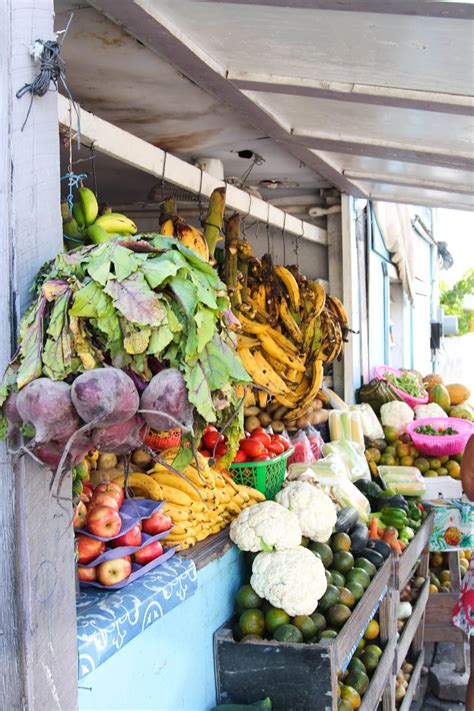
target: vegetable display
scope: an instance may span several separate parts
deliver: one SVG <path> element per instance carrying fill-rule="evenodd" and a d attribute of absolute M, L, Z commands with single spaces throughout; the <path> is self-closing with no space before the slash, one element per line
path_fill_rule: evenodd
<path fill-rule="evenodd" d="M 446 436 L 459 434 L 456 430 L 451 427 L 444 428 L 440 428 L 436 429 L 430 425 L 425 425 L 416 428 L 415 431 L 420 434 L 435 436 Z"/>
<path fill-rule="evenodd" d="M 424 388 L 417 375 L 409 371 L 404 371 L 399 375 L 387 370 L 385 373 L 385 377 L 387 382 L 408 394 L 414 397 L 419 398 L 425 394 Z"/>

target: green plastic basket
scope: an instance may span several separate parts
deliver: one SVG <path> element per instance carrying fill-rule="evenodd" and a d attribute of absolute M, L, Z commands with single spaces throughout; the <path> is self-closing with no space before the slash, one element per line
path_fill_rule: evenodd
<path fill-rule="evenodd" d="M 281 489 L 285 476 L 287 461 L 295 449 L 291 446 L 286 452 L 268 461 L 262 462 L 248 462 L 233 464 L 230 467 L 230 472 L 233 479 L 236 483 L 252 487 L 264 494 L 267 499 L 273 499 Z"/>

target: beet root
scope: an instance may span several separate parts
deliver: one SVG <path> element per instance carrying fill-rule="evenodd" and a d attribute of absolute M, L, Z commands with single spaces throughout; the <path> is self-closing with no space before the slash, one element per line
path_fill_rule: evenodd
<path fill-rule="evenodd" d="M 121 423 L 133 417 L 138 410 L 139 402 L 139 395 L 131 378 L 118 368 L 95 368 L 78 376 L 71 387 L 71 395 L 72 401 L 81 418 L 87 423 L 95 422 L 100 423 L 101 427 Z"/>
<path fill-rule="evenodd" d="M 5 416 L 7 419 L 8 425 L 7 436 L 11 436 L 19 429 L 22 424 L 22 419 L 18 411 L 17 407 L 17 403 L 18 393 L 12 391 L 8 396 L 3 408 Z"/>
<path fill-rule="evenodd" d="M 74 408 L 71 398 L 71 388 L 68 384 L 61 381 L 54 381 L 47 378 L 39 378 L 27 384 L 17 395 L 16 404 L 17 410 L 22 421 L 34 427 L 35 433 L 35 443 L 40 444 L 58 439 L 67 439 L 79 428 L 79 418 Z"/>
<path fill-rule="evenodd" d="M 35 456 L 52 469 L 56 469 L 61 460 L 65 446 L 68 442 L 68 439 L 54 440 L 36 445 L 32 451 Z M 70 448 L 67 461 L 70 467 L 77 466 L 84 458 L 89 450 L 93 449 L 93 444 L 89 436 L 85 433 L 80 433 L 75 439 Z"/>
<path fill-rule="evenodd" d="M 140 416 L 135 415 L 128 420 L 115 424 L 104 427 L 95 428 L 92 433 L 93 447 L 102 452 L 112 452 L 119 455 L 129 453 L 131 450 L 139 448 L 142 444 L 141 431 L 144 427 L 144 421 Z"/>
<path fill-rule="evenodd" d="M 141 395 L 140 408 L 147 425 L 156 431 L 162 431 L 172 429 L 192 430 L 193 420 L 193 407 L 189 401 L 185 382 L 180 370 L 170 368 L 161 371 L 153 377 L 145 390 Z"/>

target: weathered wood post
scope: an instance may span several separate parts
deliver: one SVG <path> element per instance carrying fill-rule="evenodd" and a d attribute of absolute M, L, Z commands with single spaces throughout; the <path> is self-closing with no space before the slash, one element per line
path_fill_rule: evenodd
<path fill-rule="evenodd" d="M 70 524 L 70 512 L 63 510 L 49 492 L 49 473 L 31 460 L 24 460 L 15 466 L 1 442 L 0 459 L 0 707 L 12 711 L 73 711 L 77 706 L 77 667 L 73 535 Z M 37 71 L 28 50 L 36 39 L 53 39 L 53 0 L 4 0 L 0 4 L 0 261 L 0 368 L 3 372 L 15 346 L 19 316 L 28 304 L 31 282 L 37 270 L 61 249 L 62 234 L 59 210 L 59 142 L 56 93 L 52 91 L 35 100 L 25 128 L 21 130 L 29 105 L 30 95 L 18 101 L 15 92 L 35 76 Z"/>

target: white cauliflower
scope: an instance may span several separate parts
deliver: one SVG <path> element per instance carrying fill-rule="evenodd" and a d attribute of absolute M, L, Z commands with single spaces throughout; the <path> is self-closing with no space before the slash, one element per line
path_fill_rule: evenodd
<path fill-rule="evenodd" d="M 302 533 L 297 516 L 286 508 L 273 501 L 266 501 L 244 509 L 237 518 L 232 521 L 230 528 L 230 538 L 241 550 L 254 552 L 292 549 L 297 547 L 301 544 Z"/>
<path fill-rule="evenodd" d="M 431 403 L 419 406 L 415 408 L 415 419 L 436 418 L 447 418 L 448 416 L 446 412 L 436 403 Z"/>
<path fill-rule="evenodd" d="M 307 549 L 303 547 L 298 547 L 293 550 L 280 551 L 269 553 L 261 553 L 254 559 L 250 583 L 256 593 L 267 600 L 272 606 L 283 609 L 290 616 L 312 614 L 317 607 L 318 601 L 325 593 L 327 586 L 327 581 L 324 567 L 320 559 Z"/>
<path fill-rule="evenodd" d="M 414 420 L 414 412 L 408 404 L 402 401 L 392 401 L 382 405 L 380 411 L 382 424 L 385 426 L 393 427 L 400 431 L 404 429 L 406 425 Z"/>
<path fill-rule="evenodd" d="M 276 501 L 289 510 L 295 513 L 298 519 L 303 535 L 314 541 L 326 542 L 330 537 L 337 518 L 336 508 L 329 496 L 319 489 L 306 481 L 293 481 L 277 494 Z"/>

